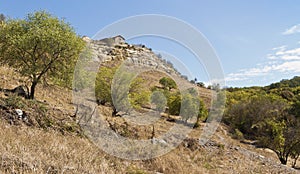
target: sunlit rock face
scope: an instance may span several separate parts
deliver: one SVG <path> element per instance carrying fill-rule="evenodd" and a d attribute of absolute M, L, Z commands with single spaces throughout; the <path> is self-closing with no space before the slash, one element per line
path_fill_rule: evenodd
<path fill-rule="evenodd" d="M 101 39 L 102 40 L 93 40 L 85 36 L 83 38 L 84 41 L 86 41 L 93 53 L 93 60 L 99 62 L 107 62 L 115 60 L 122 60 L 127 65 L 135 66 L 136 65 L 140 65 L 137 67 L 148 67 L 149 69 L 161 71 L 166 73 L 170 75 L 180 75 L 173 67 L 171 63 L 164 60 L 160 56 L 156 54 L 149 48 L 144 45 L 134 45 L 128 44 L 122 36 L 119 35 L 114 37 Z"/>

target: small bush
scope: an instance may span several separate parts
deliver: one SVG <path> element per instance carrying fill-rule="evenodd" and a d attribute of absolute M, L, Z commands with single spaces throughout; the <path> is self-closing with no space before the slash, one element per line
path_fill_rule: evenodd
<path fill-rule="evenodd" d="M 23 99 L 23 98 L 16 95 L 10 95 L 9 97 L 4 99 L 5 106 L 10 108 L 14 108 L 23 109 L 25 106 Z"/>
<path fill-rule="evenodd" d="M 135 166 L 131 166 L 127 168 L 127 170 L 126 174 L 146 174 L 148 173 L 144 171 L 144 170 L 136 168 Z"/>
<path fill-rule="evenodd" d="M 233 134 L 233 138 L 237 139 L 238 140 L 243 140 L 244 139 L 244 135 L 243 134 L 240 130 L 236 129 L 235 129 Z"/>

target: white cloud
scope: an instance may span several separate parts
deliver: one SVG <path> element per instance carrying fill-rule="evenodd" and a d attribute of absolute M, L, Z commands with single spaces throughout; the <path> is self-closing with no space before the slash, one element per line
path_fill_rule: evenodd
<path fill-rule="evenodd" d="M 300 61 L 288 61 L 290 62 L 285 62 L 279 65 L 273 67 L 274 70 L 277 70 L 281 72 L 290 72 L 299 73 L 300 71 Z"/>
<path fill-rule="evenodd" d="M 300 32 L 300 24 L 296 24 L 298 25 L 295 25 L 288 29 L 286 29 L 286 31 L 281 34 L 285 35 L 288 35 L 298 33 Z"/>
<path fill-rule="evenodd" d="M 273 53 L 266 55 L 266 56 L 269 61 L 262 64 L 257 64 L 257 66 L 253 68 L 243 69 L 235 73 L 231 73 L 226 76 L 226 81 L 242 81 L 249 80 L 254 78 L 258 78 L 265 77 L 269 74 L 276 73 L 277 72 L 283 73 L 281 72 L 290 73 L 300 73 L 300 48 L 288 49 L 286 49 L 286 46 L 280 46 L 282 47 L 273 48 L 274 53 Z"/>
<path fill-rule="evenodd" d="M 229 82 L 236 81 L 240 81 L 247 80 L 247 78 L 239 77 L 231 76 L 229 76 L 225 78 L 225 81 Z"/>
<path fill-rule="evenodd" d="M 274 50 L 278 50 L 282 51 L 286 50 L 287 46 L 288 45 L 284 45 L 277 47 L 271 49 Z M 299 42 L 300 42 L 300 41 L 299 40 Z"/>
<path fill-rule="evenodd" d="M 293 49 L 284 51 L 285 54 L 295 54 L 300 55 L 300 48 L 297 48 Z"/>
<path fill-rule="evenodd" d="M 267 56 L 268 59 L 272 59 L 275 60 L 273 59 L 282 60 L 300 60 L 300 48 L 296 48 L 287 50 L 285 46 L 280 46 L 282 47 L 273 48 L 272 50 L 276 51 L 275 53 L 269 54 Z"/>
<path fill-rule="evenodd" d="M 273 67 L 268 65 L 265 66 L 256 68 L 252 68 L 240 70 L 240 71 L 236 73 L 232 73 L 228 74 L 226 78 L 224 79 L 227 81 L 237 81 L 248 80 L 250 78 L 261 76 L 268 74 L 269 72 L 273 70 Z"/>
<path fill-rule="evenodd" d="M 267 57 L 269 59 L 273 59 L 273 60 L 278 58 L 278 57 L 272 54 L 268 54 Z"/>
<path fill-rule="evenodd" d="M 280 57 L 282 58 L 280 59 L 285 60 L 300 60 L 300 56 L 298 55 L 284 55 Z"/>

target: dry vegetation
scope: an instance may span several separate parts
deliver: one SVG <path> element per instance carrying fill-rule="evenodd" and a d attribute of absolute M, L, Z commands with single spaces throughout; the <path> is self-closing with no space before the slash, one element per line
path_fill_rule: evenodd
<path fill-rule="evenodd" d="M 38 124 L 28 125 L 21 122 L 20 124 L 10 124 L 2 110 L 0 114 L 0 173 L 196 173 L 281 173 L 297 173 L 297 171 L 286 166 L 280 165 L 274 153 L 262 149 L 258 149 L 250 145 L 243 144 L 236 140 L 232 139 L 228 133 L 226 126 L 221 125 L 211 140 L 203 146 L 199 144 L 197 140 L 205 123 L 200 127 L 192 131 L 189 136 L 180 146 L 169 153 L 160 157 L 154 159 L 139 161 L 122 160 L 105 153 L 81 134 L 81 130 L 77 127 L 76 122 L 71 116 L 74 114 L 74 107 L 71 103 L 71 91 L 63 88 L 39 85 L 37 92 L 37 99 L 41 105 L 46 107 L 47 111 L 44 116 L 51 119 L 53 124 L 47 127 L 43 127 Z M 19 76 L 9 69 L 1 67 L 0 72 L 0 84 L 1 88 L 13 88 L 21 84 Z M 150 138 L 151 130 L 149 127 L 134 127 L 128 126 L 129 132 L 136 133 L 132 137 L 144 139 Z M 162 133 L 174 123 L 168 122 L 164 119 L 160 119 L 156 124 L 157 134 Z M 116 130 L 122 131 L 124 123 L 124 119 L 120 117 L 111 117 L 107 114 L 107 120 L 116 124 Z M 24 110 L 32 120 L 38 118 L 38 113 L 39 107 L 27 108 L 32 105 L 27 105 Z M 68 129 L 61 129 L 68 125 L 74 125 L 75 131 Z M 4 101 L 7 97 L 0 93 L 1 101 Z M 110 110 L 107 108 L 99 108 L 102 110 Z M 22 101 L 26 104 L 29 101 Z"/>
<path fill-rule="evenodd" d="M 144 79 L 145 79 L 145 86 L 161 86 L 158 79 L 162 79 L 161 78 L 166 76 L 167 75 L 157 71 L 148 71 L 150 72 L 143 73 L 138 76 Z M 213 93 L 213 91 L 205 88 L 199 87 L 198 88 L 198 93 L 201 98 L 204 102 L 206 106 L 210 106 L 211 100 Z M 196 85 L 195 86 L 196 88 Z"/>

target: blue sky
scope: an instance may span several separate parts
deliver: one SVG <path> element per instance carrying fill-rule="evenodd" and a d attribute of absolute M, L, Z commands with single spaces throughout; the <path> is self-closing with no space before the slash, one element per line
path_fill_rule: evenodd
<path fill-rule="evenodd" d="M 243 86 L 264 85 L 284 79 L 293 77 L 300 74 L 300 2 L 294 1 L 277 1 L 269 0 L 261 1 L 257 0 L 251 1 L 240 1 L 236 0 L 226 1 L 221 1 L 213 0 L 207 1 L 193 0 L 189 1 L 169 0 L 164 0 L 140 1 L 142 0 L 120 1 L 112 0 L 108 1 L 92 0 L 88 1 L 70 0 L 56 0 L 46 1 L 21 0 L 17 1 L 2 1 L 0 4 L 0 12 L 12 18 L 23 18 L 28 13 L 38 10 L 45 10 L 56 16 L 65 18 L 75 29 L 77 33 L 91 37 L 104 27 L 116 21 L 129 16 L 147 14 L 161 14 L 175 17 L 184 21 L 192 25 L 200 31 L 209 41 L 214 48 L 219 58 L 223 68 L 227 86 Z M 170 49 L 170 44 L 151 38 L 142 38 L 129 42 L 141 42 L 155 50 L 165 51 L 178 57 L 189 67 L 189 69 L 199 81 L 209 81 L 202 67 L 193 66 L 192 57 L 193 55 L 182 49 L 176 49 L 176 45 Z"/>

